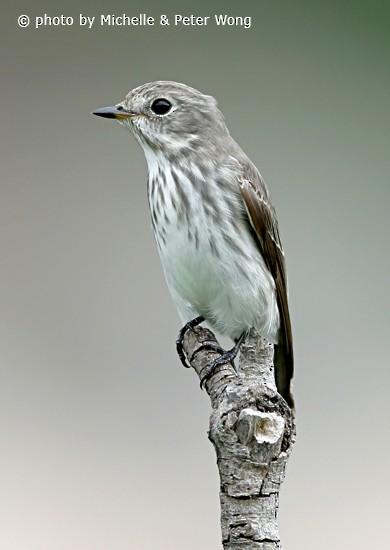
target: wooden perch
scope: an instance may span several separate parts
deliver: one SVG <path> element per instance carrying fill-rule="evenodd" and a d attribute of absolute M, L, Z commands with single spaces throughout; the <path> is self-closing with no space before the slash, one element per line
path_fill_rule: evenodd
<path fill-rule="evenodd" d="M 212 410 L 210 421 L 209 438 L 215 447 L 220 477 L 220 493 L 222 540 L 224 550 L 272 550 L 281 549 L 277 520 L 279 503 L 279 491 L 284 478 L 288 459 L 295 439 L 295 422 L 293 413 L 281 396 L 277 393 L 274 378 L 273 355 L 273 345 L 252 329 L 241 348 L 238 372 L 229 364 L 220 366 L 206 383 L 205 388 L 211 400 Z M 215 343 L 216 339 L 212 332 L 202 327 L 197 327 L 186 332 L 182 343 L 189 362 L 201 379 L 207 368 L 221 354 L 209 349 L 201 349 L 205 343 Z"/>

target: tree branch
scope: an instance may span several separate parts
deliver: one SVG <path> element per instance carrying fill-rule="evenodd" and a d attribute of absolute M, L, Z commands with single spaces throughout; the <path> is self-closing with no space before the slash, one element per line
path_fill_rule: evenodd
<path fill-rule="evenodd" d="M 277 393 L 274 379 L 273 356 L 273 345 L 252 329 L 241 347 L 238 373 L 230 364 L 220 366 L 206 383 L 205 388 L 211 399 L 212 411 L 210 418 L 209 438 L 215 447 L 220 477 L 220 493 L 222 540 L 224 550 L 272 550 L 281 549 L 277 520 L 279 501 L 279 490 L 284 478 L 288 459 L 295 439 L 295 422 L 293 413 L 281 396 Z M 212 332 L 202 327 L 197 327 L 186 332 L 183 341 L 184 350 L 190 363 L 200 378 L 210 364 L 221 355 L 217 351 L 207 349 L 204 344 L 217 342 Z"/>

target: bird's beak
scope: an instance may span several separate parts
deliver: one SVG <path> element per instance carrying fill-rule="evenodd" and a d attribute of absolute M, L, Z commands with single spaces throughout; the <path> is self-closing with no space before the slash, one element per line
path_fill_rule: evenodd
<path fill-rule="evenodd" d="M 120 105 L 115 105 L 113 106 L 104 107 L 93 111 L 91 114 L 107 118 L 115 119 L 119 120 L 122 119 L 126 119 L 134 115 L 132 113 L 127 111 Z"/>

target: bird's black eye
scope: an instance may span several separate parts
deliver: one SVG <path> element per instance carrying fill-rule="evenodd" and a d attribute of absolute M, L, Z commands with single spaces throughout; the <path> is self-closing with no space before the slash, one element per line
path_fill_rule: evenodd
<path fill-rule="evenodd" d="M 164 115 L 168 113 L 172 106 L 172 105 L 168 100 L 161 98 L 154 100 L 151 105 L 151 109 L 155 114 L 160 115 Z"/>

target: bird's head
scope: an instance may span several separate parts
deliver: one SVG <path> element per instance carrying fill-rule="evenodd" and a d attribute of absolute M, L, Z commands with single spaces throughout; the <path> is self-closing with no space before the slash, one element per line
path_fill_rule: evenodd
<path fill-rule="evenodd" d="M 212 97 L 204 94 L 186 85 L 174 82 L 164 81 L 157 81 L 139 86 L 130 92 L 123 101 L 112 106 L 94 110 L 93 114 L 103 117 L 115 119 L 129 130 L 136 138 L 144 149 L 159 150 L 163 153 L 176 154 L 180 152 L 184 154 L 203 144 L 210 147 L 217 138 L 227 132 L 223 117 L 217 106 L 216 100 Z"/>

